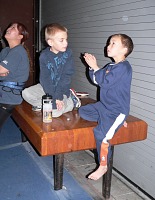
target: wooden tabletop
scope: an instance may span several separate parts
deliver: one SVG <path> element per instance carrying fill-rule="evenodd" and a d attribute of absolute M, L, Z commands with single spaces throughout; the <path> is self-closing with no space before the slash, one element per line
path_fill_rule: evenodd
<path fill-rule="evenodd" d="M 42 156 L 49 155 L 53 155 L 68 152 L 83 150 L 96 148 L 95 140 L 94 138 L 93 129 L 97 124 L 96 122 L 92 122 L 82 119 L 79 115 L 77 110 L 72 111 L 64 114 L 60 117 L 53 119 L 51 123 L 42 123 L 42 112 L 34 112 L 29 104 L 24 101 L 23 103 L 15 108 L 13 112 L 13 117 L 16 122 L 23 131 L 28 138 L 31 143 Z M 116 145 L 124 143 L 129 142 L 137 141 L 146 139 L 147 135 L 147 124 L 142 120 L 132 116 L 129 116 L 127 120 L 128 126 L 127 128 L 121 127 L 110 142 L 112 145 Z M 82 98 L 82 104 L 92 103 L 96 101 L 89 98 Z"/>

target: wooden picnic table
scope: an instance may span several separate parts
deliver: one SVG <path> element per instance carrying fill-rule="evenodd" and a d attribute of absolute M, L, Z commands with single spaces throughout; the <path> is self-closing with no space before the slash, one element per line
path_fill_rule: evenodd
<path fill-rule="evenodd" d="M 93 128 L 98 124 L 95 122 L 91 122 L 83 119 L 78 115 L 78 110 L 74 110 L 70 112 L 66 113 L 61 116 L 57 118 L 53 118 L 53 121 L 50 123 L 43 123 L 42 118 L 42 112 L 33 112 L 31 105 L 24 101 L 21 105 L 16 106 L 13 112 L 13 118 L 32 145 L 41 156 L 48 156 L 53 155 L 54 163 L 54 189 L 57 190 L 62 189 L 63 181 L 63 173 L 64 153 L 84 150 L 95 149 L 96 145 L 93 132 Z M 114 150 L 114 146 L 116 145 L 138 141 L 146 139 L 147 135 L 147 123 L 140 119 L 130 115 L 127 119 L 128 127 L 126 128 L 122 126 L 110 141 L 112 148 L 112 153 Z M 113 153 L 110 160 L 107 173 L 103 177 L 102 193 L 105 198 L 109 198 L 110 196 L 111 182 L 113 162 Z M 81 98 L 82 105 L 95 102 L 92 98 Z"/>

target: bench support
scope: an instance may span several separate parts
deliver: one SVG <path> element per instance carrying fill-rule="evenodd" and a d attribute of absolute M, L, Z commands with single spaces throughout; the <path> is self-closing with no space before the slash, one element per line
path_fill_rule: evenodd
<path fill-rule="evenodd" d="M 64 154 L 57 154 L 59 155 L 54 155 L 53 158 L 53 164 L 54 180 L 54 190 L 58 190 L 62 189 L 63 183 L 63 172 L 64 158 Z"/>
<path fill-rule="evenodd" d="M 111 184 L 112 174 L 113 162 L 114 150 L 114 146 L 111 146 L 111 148 L 112 154 L 108 164 L 108 168 L 107 173 L 103 176 L 102 183 L 102 194 L 105 199 L 109 199 L 110 197 Z"/>
<path fill-rule="evenodd" d="M 27 140 L 27 139 L 25 135 L 22 130 L 20 130 L 21 132 L 21 139 L 23 143 L 28 141 Z"/>

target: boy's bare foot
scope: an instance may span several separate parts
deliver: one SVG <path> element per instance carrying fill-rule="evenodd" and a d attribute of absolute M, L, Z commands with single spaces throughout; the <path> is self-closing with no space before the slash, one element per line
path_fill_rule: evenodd
<path fill-rule="evenodd" d="M 93 180 L 97 180 L 103 176 L 107 171 L 107 166 L 102 166 L 100 165 L 98 169 L 94 172 L 88 176 L 88 178 Z"/>

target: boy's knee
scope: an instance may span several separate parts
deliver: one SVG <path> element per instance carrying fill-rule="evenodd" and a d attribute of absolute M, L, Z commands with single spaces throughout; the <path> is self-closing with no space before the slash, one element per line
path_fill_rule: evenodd
<path fill-rule="evenodd" d="M 27 88 L 22 91 L 22 96 L 27 96 L 28 92 Z"/>

